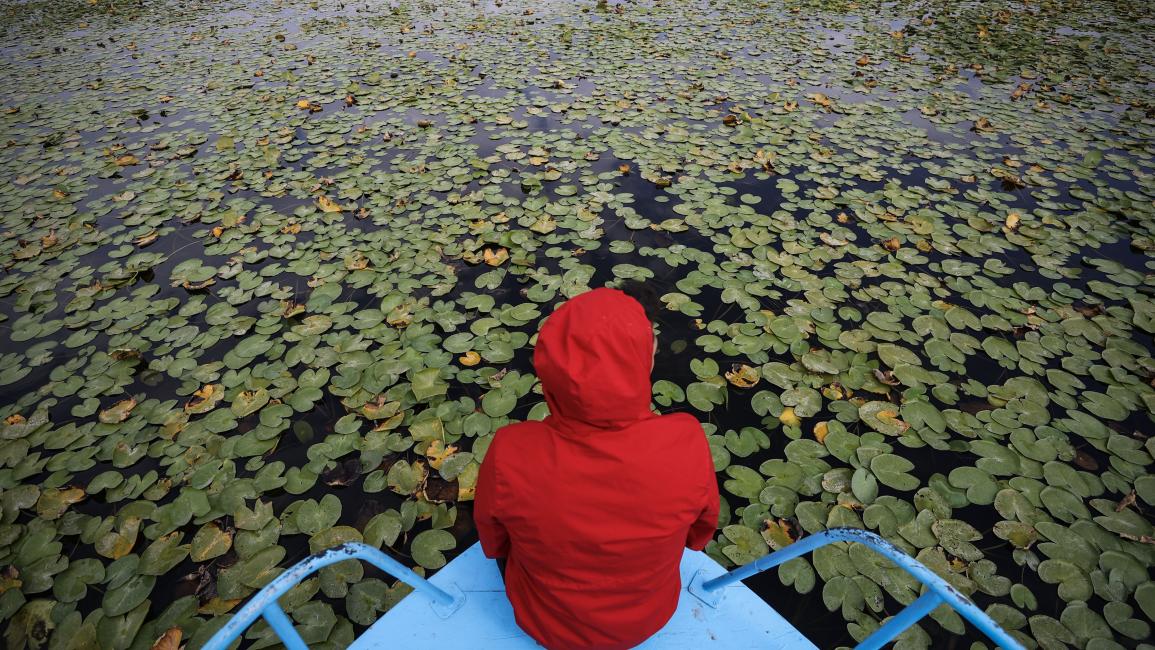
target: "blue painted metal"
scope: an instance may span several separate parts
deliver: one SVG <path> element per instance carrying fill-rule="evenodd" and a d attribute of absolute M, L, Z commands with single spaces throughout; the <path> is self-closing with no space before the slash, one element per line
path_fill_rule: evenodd
<path fill-rule="evenodd" d="M 540 648 L 518 627 L 498 570 L 476 543 L 427 581 L 376 549 L 360 544 L 349 544 L 301 561 L 264 588 L 203 646 L 209 650 L 223 650 L 262 614 L 291 650 L 304 649 L 305 645 L 275 601 L 315 569 L 347 559 L 362 558 L 416 588 L 416 593 L 402 600 L 353 643 L 352 650 L 379 648 L 497 648 L 505 650 Z M 685 550 L 680 567 L 684 589 L 681 593 L 675 614 L 659 632 L 637 648 L 641 650 L 702 650 L 702 646 L 723 648 L 756 647 L 774 650 L 816 650 L 814 644 L 739 581 L 833 542 L 859 542 L 887 557 L 927 586 L 927 592 L 890 619 L 857 647 L 864 650 L 878 649 L 945 602 L 1006 650 L 1022 650 L 1023 646 L 948 583 L 895 546 L 870 532 L 854 529 L 833 529 L 801 539 L 788 547 L 728 573 L 704 553 Z"/>
<path fill-rule="evenodd" d="M 292 626 L 291 622 L 276 602 L 279 598 L 309 575 L 326 566 L 343 561 L 357 559 L 364 560 L 409 585 L 427 597 L 436 609 L 435 614 L 443 618 L 450 615 L 464 604 L 464 594 L 459 590 L 447 590 L 432 584 L 404 565 L 377 549 L 361 543 L 348 543 L 309 557 L 288 569 L 263 588 L 216 633 L 204 646 L 202 650 L 224 650 L 260 616 L 264 616 L 290 650 L 307 648 Z M 289 645 L 295 635 L 298 646 Z"/>
<path fill-rule="evenodd" d="M 288 650 L 307 650 L 307 645 L 296 630 L 292 622 L 284 612 L 277 601 L 272 601 L 260 612 Z"/>
<path fill-rule="evenodd" d="M 921 596 L 897 614 L 888 620 L 863 641 L 856 646 L 856 650 L 878 650 L 891 641 L 932 611 L 944 601 L 934 591 L 928 591 Z"/>
<path fill-rule="evenodd" d="M 716 578 L 691 581 L 690 591 L 708 605 L 715 607 L 719 600 L 716 592 L 722 588 L 811 552 L 816 549 L 837 542 L 854 542 L 863 544 L 884 556 L 918 580 L 942 601 L 974 625 L 990 639 L 1006 650 L 1025 650 L 1023 646 L 968 598 L 928 568 L 880 536 L 865 530 L 849 528 L 833 528 L 801 539 L 782 549 Z M 916 609 L 917 601 L 894 618 L 902 617 L 903 626 L 897 632 L 909 627 L 931 611 L 932 607 L 914 617 L 929 601 L 924 602 Z"/>

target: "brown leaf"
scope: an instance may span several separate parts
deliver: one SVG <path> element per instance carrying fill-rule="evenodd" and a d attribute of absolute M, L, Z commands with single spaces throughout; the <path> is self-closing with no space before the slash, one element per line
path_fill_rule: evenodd
<path fill-rule="evenodd" d="M 150 650 L 179 650 L 182 637 L 182 630 L 178 627 L 172 627 L 156 640 Z"/>
<path fill-rule="evenodd" d="M 99 412 L 99 421 L 106 424 L 115 424 L 125 421 L 137 404 L 136 398 L 131 398 L 121 401 L 106 409 Z"/>
<path fill-rule="evenodd" d="M 1081 450 L 1077 450 L 1074 460 L 1075 465 L 1087 471 L 1097 471 L 1100 467 L 1098 461 L 1091 455 Z"/>
<path fill-rule="evenodd" d="M 816 104 L 829 109 L 832 105 L 832 101 L 828 96 L 823 93 L 816 92 L 808 94 L 806 97 Z"/>
<path fill-rule="evenodd" d="M 779 421 L 784 425 L 789 426 L 799 426 L 801 423 L 801 419 L 795 413 L 793 407 L 786 407 L 779 417 Z"/>
<path fill-rule="evenodd" d="M 134 241 L 136 246 L 142 248 L 146 247 L 155 242 L 159 236 L 157 231 L 153 230 L 147 234 L 140 237 Z"/>
<path fill-rule="evenodd" d="M 461 492 L 458 480 L 448 481 L 439 476 L 429 476 L 420 489 L 420 493 L 428 501 L 432 503 L 439 503 L 452 502 L 461 498 Z"/>
<path fill-rule="evenodd" d="M 0 595 L 10 589 L 18 589 L 23 585 L 18 569 L 12 566 L 7 566 L 0 574 Z"/>
<path fill-rule="evenodd" d="M 220 616 L 230 611 L 243 601 L 240 599 L 225 600 L 218 596 L 215 596 L 206 602 L 200 605 L 197 611 L 201 614 Z"/>
<path fill-rule="evenodd" d="M 838 382 L 834 382 L 828 386 L 826 386 L 821 389 L 821 393 L 828 399 L 832 401 L 837 401 L 848 397 L 850 393 L 850 390 L 844 387 Z"/>
<path fill-rule="evenodd" d="M 86 493 L 82 488 L 76 487 L 62 489 L 50 488 L 41 492 L 36 504 L 37 515 L 42 519 L 50 521 L 61 517 L 70 505 L 80 502 L 86 497 Z"/>
<path fill-rule="evenodd" d="M 426 457 L 429 462 L 429 466 L 439 470 L 446 459 L 453 455 L 459 450 L 455 445 L 444 446 L 441 440 L 435 440 L 430 443 L 425 452 Z"/>
<path fill-rule="evenodd" d="M 316 198 L 316 205 L 325 213 L 338 213 L 342 212 L 342 207 L 333 200 L 323 195 Z"/>
<path fill-rule="evenodd" d="M 759 372 L 753 367 L 743 364 L 734 364 L 731 369 L 725 373 L 726 379 L 733 385 L 739 388 L 750 388 L 757 384 L 760 379 Z"/>
<path fill-rule="evenodd" d="M 1115 507 L 1115 512 L 1120 512 L 1134 504 L 1136 500 L 1136 492 L 1133 488 Z"/>
<path fill-rule="evenodd" d="M 763 538 L 773 550 L 779 550 L 793 543 L 795 540 L 790 522 L 784 519 L 772 520 L 768 519 L 764 521 L 765 527 L 761 532 Z"/>
<path fill-rule="evenodd" d="M 1086 305 L 1076 306 L 1074 309 L 1087 318 L 1092 318 L 1103 313 L 1103 306 L 1098 304 L 1093 305 Z"/>
<path fill-rule="evenodd" d="M 1122 538 L 1150 545 L 1155 545 L 1155 537 L 1147 535 L 1136 535 L 1124 532 L 1118 534 Z"/>
<path fill-rule="evenodd" d="M 356 458 L 350 458 L 338 464 L 331 469 L 322 472 L 320 479 L 327 485 L 333 487 L 341 487 L 351 485 L 360 475 L 360 460 Z"/>
<path fill-rule="evenodd" d="M 369 260 L 365 255 L 358 251 L 356 251 L 345 258 L 345 268 L 350 271 L 363 270 L 367 269 L 369 266 Z"/>
<path fill-rule="evenodd" d="M 509 259 L 509 250 L 503 247 L 499 247 L 495 249 L 489 248 L 485 248 L 483 252 L 483 260 L 487 265 L 495 267 L 499 266 Z"/>
<path fill-rule="evenodd" d="M 118 361 L 133 360 L 139 360 L 142 356 L 139 350 L 132 348 L 118 348 L 110 351 L 110 357 L 114 360 Z"/>
<path fill-rule="evenodd" d="M 896 237 L 884 241 L 880 244 L 887 250 L 893 252 L 897 251 L 901 246 L 900 240 Z"/>
<path fill-rule="evenodd" d="M 823 421 L 816 424 L 813 431 L 815 438 L 819 443 L 823 444 L 828 434 L 828 421 Z"/>
<path fill-rule="evenodd" d="M 223 394 L 217 394 L 223 391 L 223 386 L 219 384 L 206 384 L 193 393 L 193 397 L 187 401 L 183 409 L 187 413 L 197 414 L 205 412 L 209 409 L 222 398 Z"/>

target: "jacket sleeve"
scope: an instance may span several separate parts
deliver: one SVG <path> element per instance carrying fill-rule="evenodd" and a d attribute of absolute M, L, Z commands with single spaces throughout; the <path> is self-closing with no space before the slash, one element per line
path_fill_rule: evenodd
<path fill-rule="evenodd" d="M 704 496 L 702 508 L 697 519 L 691 526 L 687 536 L 686 547 L 695 550 L 702 550 L 712 539 L 717 529 L 719 515 L 720 499 L 715 469 L 709 446 L 705 441 L 705 434 L 699 429 L 703 443 L 699 453 L 700 479 L 703 483 L 703 492 Z"/>
<path fill-rule="evenodd" d="M 495 437 L 480 467 L 474 505 L 474 519 L 484 554 L 490 558 L 503 558 L 509 555 L 509 536 L 500 519 L 500 511 L 498 506 L 499 486 L 498 459 L 499 437 Z"/>

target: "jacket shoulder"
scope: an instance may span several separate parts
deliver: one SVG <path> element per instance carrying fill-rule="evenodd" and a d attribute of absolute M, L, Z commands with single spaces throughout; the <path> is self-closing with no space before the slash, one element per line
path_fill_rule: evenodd
<path fill-rule="evenodd" d="M 704 431 L 699 420 L 691 414 L 684 412 L 677 412 L 663 415 L 656 419 L 657 423 L 681 434 L 687 435 L 692 434 L 704 437 L 705 435 Z"/>
<path fill-rule="evenodd" d="M 499 446 L 504 447 L 508 446 L 521 447 L 530 439 L 540 434 L 544 426 L 540 421 L 527 421 L 508 424 L 499 428 L 494 434 L 494 438 L 490 445 L 490 450 Z"/>
<path fill-rule="evenodd" d="M 507 440 L 511 440 L 540 432 L 545 425 L 542 422 L 534 420 L 517 422 L 504 425 L 495 432 L 495 442 L 500 439 Z"/>

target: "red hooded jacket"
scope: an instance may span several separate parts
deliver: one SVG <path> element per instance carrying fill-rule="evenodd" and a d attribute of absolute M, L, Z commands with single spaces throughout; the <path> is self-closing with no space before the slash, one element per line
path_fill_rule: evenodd
<path fill-rule="evenodd" d="M 676 609 L 680 588 L 679 565 L 684 546 L 701 550 L 715 533 L 719 504 L 718 488 L 708 444 L 700 424 L 690 414 L 656 415 L 650 411 L 653 333 L 640 303 L 616 289 L 593 290 L 567 301 L 548 318 L 540 332 L 533 359 L 551 414 L 547 419 L 507 425 L 497 432 L 482 464 L 477 487 L 474 516 L 482 547 L 489 558 L 507 557 L 506 588 L 519 626 L 547 648 L 630 648 L 660 630 Z"/>

